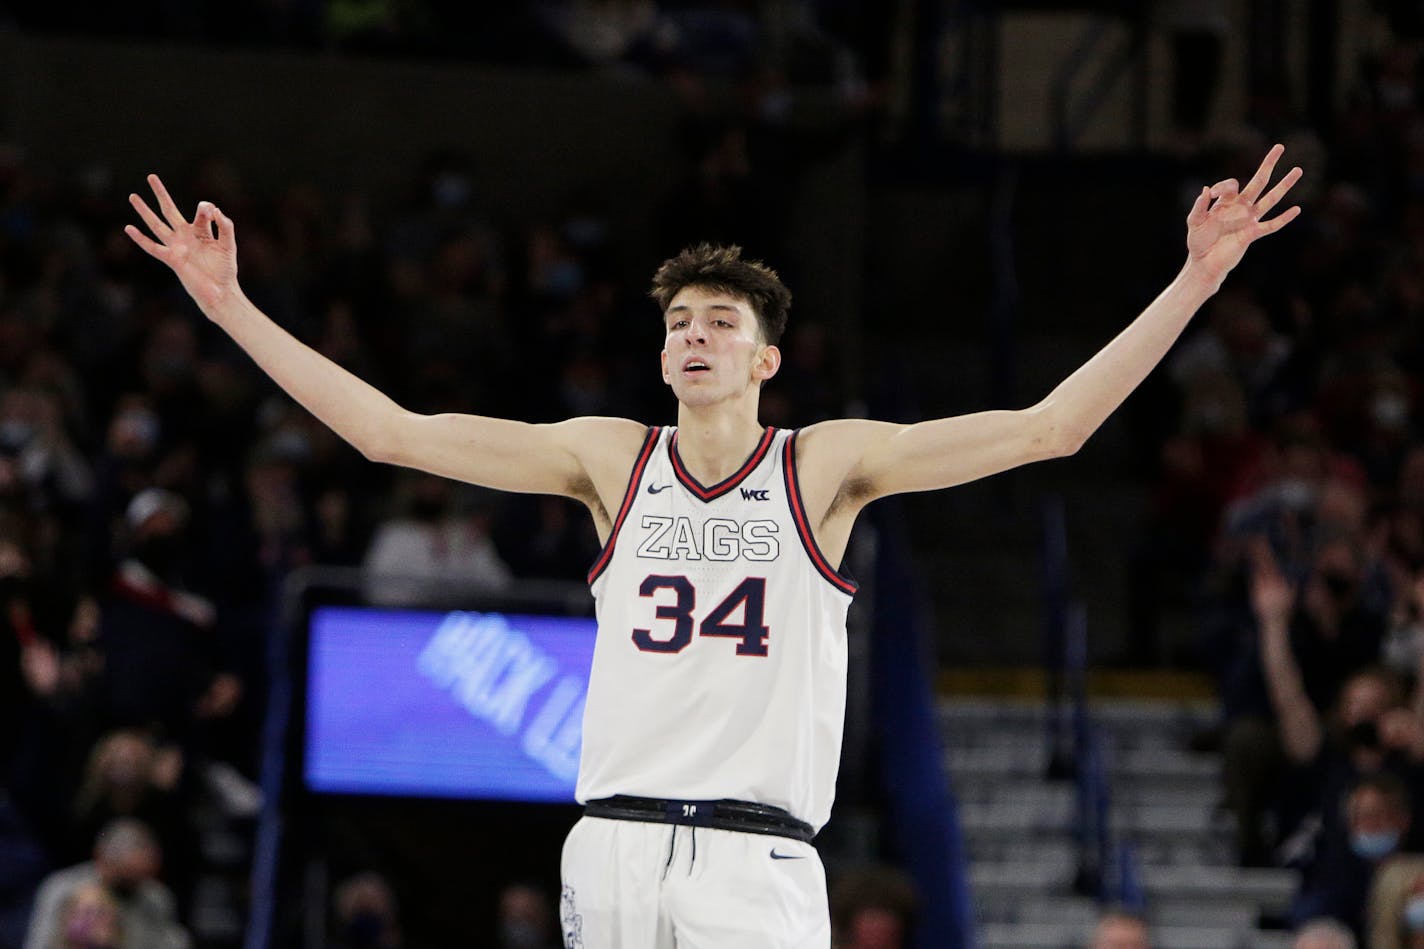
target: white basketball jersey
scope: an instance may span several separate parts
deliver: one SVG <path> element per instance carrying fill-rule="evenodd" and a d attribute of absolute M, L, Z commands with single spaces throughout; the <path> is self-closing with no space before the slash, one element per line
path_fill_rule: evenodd
<path fill-rule="evenodd" d="M 795 432 L 767 429 L 756 449 L 734 476 L 705 488 L 689 474 L 678 456 L 676 428 L 651 428 L 640 452 L 606 546 L 588 576 L 596 602 L 598 629 L 585 713 L 577 799 L 584 802 L 618 794 L 692 800 L 737 799 L 778 806 L 819 829 L 829 817 L 841 749 L 846 687 L 846 615 L 856 585 L 834 570 L 816 546 L 804 513 L 794 466 Z"/>

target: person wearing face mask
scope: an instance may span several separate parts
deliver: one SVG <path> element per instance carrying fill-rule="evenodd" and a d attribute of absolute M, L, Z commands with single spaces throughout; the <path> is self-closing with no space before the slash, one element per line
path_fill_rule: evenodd
<path fill-rule="evenodd" d="M 162 735 L 189 749 L 202 721 L 224 718 L 233 711 L 242 693 L 241 681 L 223 669 L 216 608 L 209 601 L 182 588 L 182 568 L 190 552 L 187 542 L 188 506 L 177 494 L 153 487 L 139 492 L 128 505 L 125 516 L 128 549 L 101 604 L 99 640 L 105 659 L 104 711 L 112 724 L 157 727 Z"/>
<path fill-rule="evenodd" d="M 498 590 L 507 586 L 512 576 L 489 535 L 489 515 L 475 505 L 466 504 L 463 511 L 452 482 L 417 473 L 405 477 L 406 511 L 379 524 L 364 558 L 366 596 L 373 604 L 397 606 L 431 605 L 469 588 Z"/>
<path fill-rule="evenodd" d="M 133 944 L 122 937 L 118 904 L 102 885 L 94 883 L 80 886 L 66 899 L 55 949 L 129 949 Z"/>
<path fill-rule="evenodd" d="M 1321 545 L 1309 576 L 1299 593 L 1288 579 L 1268 543 L 1262 538 L 1251 546 L 1251 609 L 1257 626 L 1252 676 L 1258 676 L 1266 697 L 1266 712 L 1243 717 L 1227 732 L 1225 779 L 1227 804 L 1236 817 L 1243 862 L 1263 864 L 1272 860 L 1264 830 L 1266 813 L 1273 810 L 1280 841 L 1285 841 L 1315 813 L 1331 814 L 1343 791 L 1361 774 L 1374 772 L 1387 763 L 1409 767 L 1424 759 L 1424 749 L 1414 749 L 1405 723 L 1393 722 L 1388 748 L 1381 741 L 1380 718 L 1404 702 L 1396 677 L 1377 666 L 1381 629 L 1359 605 L 1359 571 L 1353 546 L 1341 540 Z"/>
<path fill-rule="evenodd" d="M 185 793 L 183 757 L 175 747 L 159 745 L 150 735 L 136 729 L 121 729 L 102 736 L 91 749 L 72 806 L 71 823 L 76 854 L 91 846 L 98 833 L 115 819 L 125 817 L 141 820 L 153 833 L 164 855 L 163 879 L 183 897 L 185 886 L 191 879 L 197 848 L 186 818 L 191 802 Z"/>
<path fill-rule="evenodd" d="M 57 871 L 42 883 L 36 895 L 29 929 L 22 949 L 50 949 L 73 946 L 79 949 L 187 949 L 192 943 L 186 931 L 177 922 L 175 897 L 156 878 L 161 862 L 161 852 L 149 829 L 139 821 L 125 818 L 108 823 L 96 840 L 92 861 Z M 93 913 L 75 915 L 73 909 L 85 888 L 95 888 L 118 910 L 117 930 L 123 933 L 124 942 L 101 942 L 106 930 Z"/>
<path fill-rule="evenodd" d="M 336 888 L 333 899 L 335 911 L 334 929 L 330 943 L 331 949 L 400 949 L 405 945 L 399 923 L 395 897 L 387 881 L 379 873 L 365 872 L 346 879 Z"/>
<path fill-rule="evenodd" d="M 1291 907 L 1291 918 L 1298 922 L 1321 917 L 1333 918 L 1350 927 L 1359 939 L 1362 935 L 1367 898 L 1374 875 L 1384 862 L 1400 851 L 1411 822 L 1412 814 L 1408 790 L 1400 779 L 1386 772 L 1363 776 L 1345 798 L 1340 833 L 1327 833 L 1321 843 L 1317 858 L 1308 866 Z"/>
<path fill-rule="evenodd" d="M 558 944 L 556 933 L 557 918 L 545 893 L 536 886 L 526 883 L 516 883 L 504 888 L 499 895 L 497 949 L 554 949 Z"/>

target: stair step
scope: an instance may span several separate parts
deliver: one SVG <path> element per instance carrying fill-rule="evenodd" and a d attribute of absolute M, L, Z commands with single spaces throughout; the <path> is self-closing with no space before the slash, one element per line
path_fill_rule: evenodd
<path fill-rule="evenodd" d="M 1158 949 L 1277 949 L 1282 945 L 1279 935 L 1226 926 L 1158 925 L 1150 929 L 1150 944 Z M 1076 949 L 1088 943 L 1092 928 L 1074 924 L 1019 923 L 1015 924 L 986 924 L 980 928 L 980 944 L 983 949 Z"/>
<path fill-rule="evenodd" d="M 981 923 L 1019 923 L 1073 925 L 1091 928 L 1101 914 L 1101 906 L 1093 898 L 1077 896 L 1046 896 L 1008 902 L 980 899 L 976 901 L 976 915 Z M 1154 926 L 1193 926 L 1208 916 L 1214 926 L 1238 929 L 1253 929 L 1259 920 L 1259 908 L 1255 903 L 1239 900 L 1221 900 L 1206 904 L 1201 901 L 1163 900 L 1149 907 L 1148 920 Z"/>
<path fill-rule="evenodd" d="M 984 804 L 962 803 L 960 809 L 961 822 L 966 831 L 1018 834 L 1045 831 L 1070 831 L 1078 826 L 1079 816 L 1074 800 L 1054 802 L 1052 806 L 1024 806 L 1007 802 Z M 1231 828 L 1225 817 L 1208 808 L 1194 809 L 1149 805 L 1130 807 L 1118 805 L 1111 810 L 1111 825 L 1120 832 L 1151 837 L 1209 837 L 1230 833 Z"/>
<path fill-rule="evenodd" d="M 1139 749 L 1126 750 L 1113 755 L 1108 763 L 1110 772 L 1115 775 L 1176 780 L 1220 782 L 1221 763 L 1219 758 L 1172 749 Z M 945 753 L 947 766 L 954 775 L 965 774 L 971 776 L 1041 776 L 1047 773 L 1048 755 L 1043 745 L 1019 745 L 960 748 L 950 747 Z"/>
<path fill-rule="evenodd" d="M 965 779 L 957 774 L 953 792 L 963 808 L 972 805 L 999 804 L 1008 807 L 1070 808 L 1077 797 L 1077 789 L 1068 781 L 1027 781 L 1018 777 L 997 782 L 992 779 Z M 1112 801 L 1115 807 L 1130 809 L 1152 807 L 1213 810 L 1222 802 L 1222 790 L 1214 784 L 1156 787 L 1115 781 L 1112 787 Z"/>
<path fill-rule="evenodd" d="M 1142 871 L 1144 884 L 1150 893 L 1167 893 L 1180 897 L 1233 895 L 1256 900 L 1268 908 L 1281 909 L 1286 908 L 1298 885 L 1299 876 L 1296 871 L 1284 869 L 1195 866 L 1145 866 Z"/>
<path fill-rule="evenodd" d="M 1007 836 L 999 832 L 985 833 L 966 829 L 965 840 L 970 860 L 978 862 L 1031 862 L 1046 854 L 1050 860 L 1075 861 L 1081 845 L 1072 831 Z M 1208 838 L 1189 837 L 1173 839 L 1133 837 L 1132 841 L 1140 866 L 1234 866 L 1235 854 L 1232 840 L 1219 836 Z"/>
<path fill-rule="evenodd" d="M 1153 944 L 1158 949 L 1288 949 L 1289 935 L 1259 930 L 1261 920 L 1284 912 L 1299 883 L 1295 871 L 1239 868 L 1235 864 L 1233 827 L 1222 807 L 1221 755 L 1186 751 L 1189 737 L 1217 721 L 1214 702 L 1106 700 L 1094 703 L 1090 714 L 1101 744 L 1111 800 L 1109 819 L 1119 838 L 1133 845 L 1147 897 Z M 983 949 L 1076 949 L 1084 944 L 1101 910 L 1095 901 L 1073 894 L 1082 852 L 1077 786 L 1070 780 L 1048 780 L 1048 726 L 1053 720 L 1041 701 L 970 698 L 945 700 L 938 708 L 946 764 L 957 795 Z"/>

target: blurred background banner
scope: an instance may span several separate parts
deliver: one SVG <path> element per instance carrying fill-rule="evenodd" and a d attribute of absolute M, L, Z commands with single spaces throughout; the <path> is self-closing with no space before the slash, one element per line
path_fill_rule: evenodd
<path fill-rule="evenodd" d="M 595 629 L 593 620 L 492 613 L 427 613 L 328 607 L 319 609 L 309 621 L 303 780 L 313 792 L 572 802 L 579 755 L 583 707 Z"/>

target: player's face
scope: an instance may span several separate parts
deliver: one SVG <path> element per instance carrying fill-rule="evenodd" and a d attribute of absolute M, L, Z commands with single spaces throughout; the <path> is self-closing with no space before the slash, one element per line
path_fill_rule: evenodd
<path fill-rule="evenodd" d="M 672 300 L 664 316 L 666 332 L 665 346 L 661 356 L 664 381 L 671 386 L 679 401 L 690 406 L 703 406 L 741 396 L 773 375 L 779 366 L 779 350 L 763 343 L 758 319 L 747 301 L 728 294 L 696 287 L 688 287 L 679 292 Z"/>

